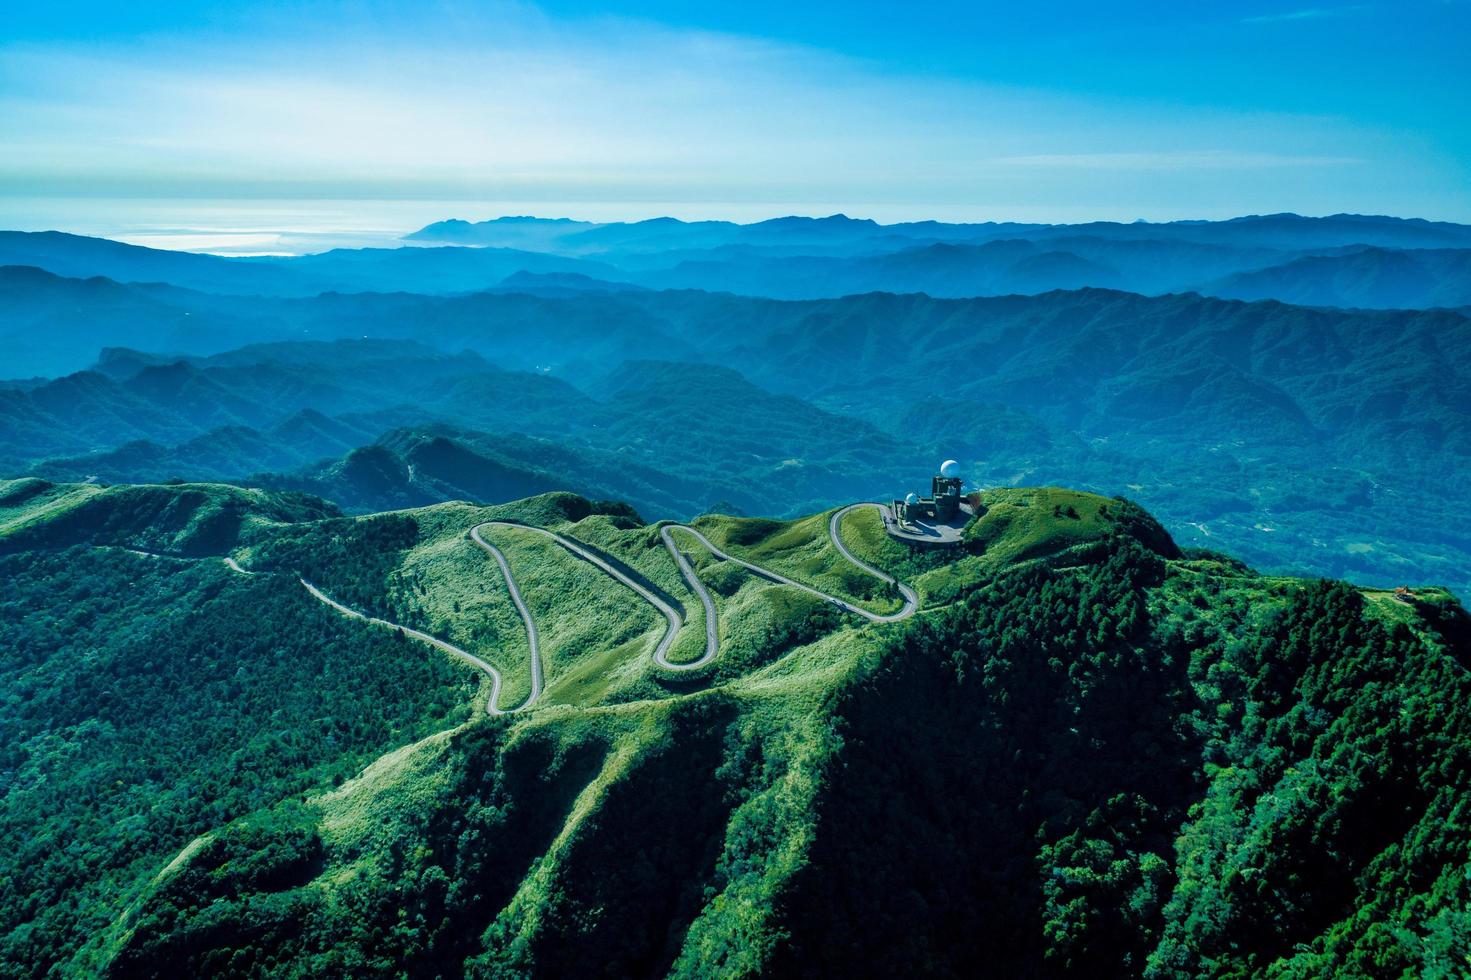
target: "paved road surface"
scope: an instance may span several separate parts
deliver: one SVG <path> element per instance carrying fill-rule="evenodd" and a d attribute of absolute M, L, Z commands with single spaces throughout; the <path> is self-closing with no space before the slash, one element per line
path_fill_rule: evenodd
<path fill-rule="evenodd" d="M 499 560 L 510 592 L 528 630 L 528 639 L 532 654 L 532 689 L 526 700 L 516 708 L 506 709 L 499 708 L 499 697 L 503 682 L 501 675 L 493 666 L 481 658 L 438 638 L 418 630 L 365 614 L 333 599 L 303 577 L 298 579 L 312 596 L 343 615 L 362 620 L 376 626 L 398 631 L 463 661 L 480 670 L 490 678 L 491 689 L 487 703 L 487 713 L 496 716 L 518 712 L 530 707 L 541 694 L 541 671 L 537 639 L 534 626 L 507 565 L 498 550 L 482 541 L 477 541 Z M 251 575 L 255 573 L 242 567 L 231 557 L 224 557 L 225 564 L 238 574 Z"/>
<path fill-rule="evenodd" d="M 673 540 L 672 529 L 678 525 L 666 525 L 661 528 L 661 537 L 667 549 L 674 558 L 686 583 L 693 593 L 699 597 L 704 609 L 706 640 L 705 650 L 701 657 L 691 662 L 677 664 L 664 660 L 660 665 L 673 670 L 693 670 L 710 662 L 718 655 L 718 628 L 716 610 L 712 596 L 696 574 L 688 559 Z"/>
<path fill-rule="evenodd" d="M 491 679 L 492 686 L 487 705 L 487 712 L 492 715 L 504 715 L 529 707 L 529 701 L 513 709 L 505 710 L 498 707 L 499 695 L 502 685 L 502 678 L 498 671 L 486 661 L 443 640 L 418 630 L 365 614 L 333 599 L 302 577 L 299 581 L 314 597 L 345 616 L 363 620 L 373 625 L 397 631 L 428 644 L 481 670 Z"/>
<path fill-rule="evenodd" d="M 544 688 L 544 674 L 539 643 L 539 637 L 533 617 L 523 599 L 515 578 L 503 553 L 496 547 L 483 539 L 479 532 L 481 525 L 472 528 L 469 535 L 472 541 L 492 556 L 501 570 L 509 594 L 522 619 L 527 634 L 531 675 L 530 680 L 530 691 L 526 700 L 517 710 L 528 708 L 538 700 Z"/>
<path fill-rule="evenodd" d="M 905 619 L 912 615 L 918 609 L 918 597 L 914 590 L 900 582 L 896 578 L 855 557 L 843 543 L 840 534 L 841 519 L 852 511 L 867 507 L 873 507 L 879 510 L 882 517 L 892 517 L 887 506 L 871 503 L 856 503 L 840 509 L 833 514 L 829 523 L 829 533 L 834 546 L 845 559 L 869 574 L 897 587 L 906 602 L 900 612 L 886 617 L 881 617 L 878 621 L 895 621 Z"/>

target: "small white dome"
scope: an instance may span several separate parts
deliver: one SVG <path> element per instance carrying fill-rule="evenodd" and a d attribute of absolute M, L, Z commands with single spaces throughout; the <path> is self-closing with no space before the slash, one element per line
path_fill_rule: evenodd
<path fill-rule="evenodd" d="M 959 465 L 957 460 L 949 459 L 942 463 L 940 469 L 940 474 L 945 477 L 952 478 L 958 476 L 959 470 Z"/>
<path fill-rule="evenodd" d="M 918 495 L 912 492 L 906 495 L 905 500 L 906 505 L 913 506 L 918 502 Z"/>

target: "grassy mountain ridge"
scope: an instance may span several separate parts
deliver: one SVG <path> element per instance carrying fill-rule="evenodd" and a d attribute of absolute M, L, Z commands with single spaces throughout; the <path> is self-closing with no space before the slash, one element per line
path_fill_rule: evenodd
<path fill-rule="evenodd" d="M 980 976 L 1253 978 L 1462 976 L 1471 958 L 1471 618 L 1454 594 L 1471 595 L 1470 226 L 1375 216 L 1279 214 L 1215 222 L 888 224 L 841 215 L 756 222 L 445 221 L 408 236 L 414 247 L 244 259 L 171 253 L 57 233 L 0 233 L 0 337 L 14 353 L 0 399 L 0 976 L 26 977 Z M 939 460 L 955 460 L 974 510 L 955 549 L 916 549 L 888 535 L 877 500 L 924 492 Z"/>
<path fill-rule="evenodd" d="M 348 778 L 384 751 L 463 721 L 472 711 L 473 679 L 452 662 L 431 660 L 386 636 L 364 636 L 346 623 L 321 615 L 319 605 L 289 581 L 242 578 L 217 561 L 184 563 L 105 548 L 76 547 L 61 551 L 10 551 L 0 556 L 0 570 L 9 585 L 0 607 L 6 698 L 0 830 L 8 845 L 0 894 L 0 959 L 8 976 L 43 976 L 50 970 L 95 976 L 91 968 L 65 969 L 64 960 L 90 935 L 107 927 L 177 851 L 199 834 L 265 806 Z"/>
<path fill-rule="evenodd" d="M 82 544 L 121 547 L 186 555 L 219 553 L 233 547 L 250 528 L 259 524 L 321 519 L 337 512 L 329 503 L 301 494 L 275 494 L 216 484 L 165 486 L 132 485 L 101 487 L 84 484 L 65 485 L 32 478 L 0 482 L 0 552 Z"/>
<path fill-rule="evenodd" d="M 672 495 L 671 479 L 658 472 L 641 473 L 637 465 L 625 465 L 608 456 L 570 451 L 554 443 L 516 435 L 488 435 L 443 427 L 391 430 L 372 445 L 356 449 L 342 457 L 289 474 L 258 474 L 250 480 L 268 487 L 299 489 L 339 502 L 353 511 L 372 511 L 452 500 L 499 503 L 565 488 L 593 497 L 621 497 L 662 513 L 687 511 L 693 502 Z"/>
<path fill-rule="evenodd" d="M 36 925 L 8 933 L 0 952 L 19 974 L 147 976 L 168 970 L 225 975 L 559 975 L 580 971 L 683 975 L 800 974 L 834 966 L 859 976 L 904 969 L 961 977 L 983 968 L 1064 976 L 1215 976 L 1432 971 L 1463 958 L 1471 837 L 1453 816 L 1471 791 L 1466 688 L 1471 622 L 1452 598 L 1430 588 L 1406 598 L 1345 585 L 1259 575 L 1218 555 L 1178 552 L 1156 523 L 1124 502 L 1070 490 L 997 490 L 960 553 L 913 552 L 884 537 L 874 510 L 851 512 L 838 529 L 849 549 L 918 589 L 923 611 L 903 624 L 872 624 L 713 556 L 676 531 L 716 603 L 722 650 L 713 665 L 687 678 L 657 670 L 649 659 L 660 618 L 629 590 L 526 529 L 492 527 L 543 631 L 547 705 L 501 719 L 444 712 L 444 695 L 468 697 L 460 682 L 407 670 L 448 659 L 327 609 L 294 583 L 300 571 L 341 601 L 477 650 L 524 691 L 528 648 L 495 566 L 464 535 L 485 519 L 517 520 L 565 532 L 633 570 L 689 611 L 680 644 L 700 640 L 699 606 L 658 537 L 626 511 L 558 493 L 489 509 L 453 503 L 355 519 L 257 520 L 220 542 L 258 574 L 245 577 L 208 558 L 189 563 L 127 555 L 65 523 L 0 554 L 27 605 L 0 620 L 37 690 L 68 690 L 68 710 L 86 717 L 135 647 L 120 646 L 126 627 L 86 634 L 104 652 L 95 685 L 66 688 L 70 637 L 42 625 L 122 575 L 140 584 L 101 624 L 160 622 L 150 659 L 173 678 L 96 742 L 79 719 L 45 742 L 23 726 L 60 709 L 50 693 L 12 739 L 32 768 L 78 744 L 98 786 L 119 778 L 129 800 L 188 786 L 199 801 L 154 839 L 128 820 L 72 830 L 87 855 L 125 829 L 149 857 L 59 871 Z M 835 553 L 822 514 L 789 522 L 709 516 L 695 525 L 729 552 L 865 605 L 884 598 Z M 245 686 L 230 714 L 142 777 L 122 767 L 126 748 L 192 675 Z M 112 798 L 82 793 L 74 806 L 0 811 L 9 834 L 59 833 Z M 241 744 L 299 768 L 254 767 L 248 793 L 212 780 L 214 758 L 235 758 Z M 332 632 L 326 656 L 281 672 L 276 623 L 308 639 Z M 48 494 L 86 490 L 30 484 L 7 489 L 21 525 L 43 523 Z M 370 643 L 376 679 L 344 670 L 340 656 Z M 187 635 L 150 607 L 198 610 Z M 379 758 L 339 784 L 334 775 L 377 745 Z M 339 715 L 338 684 L 356 684 L 362 703 Z M 262 608 L 247 642 L 227 617 Z M 86 567 L 87 589 L 55 587 L 68 568 Z M 327 681 L 320 718 L 296 698 Z M 131 513 L 123 487 L 89 497 Z M 28 913 L 0 891 L 7 924 Z M 295 732 L 334 731 L 334 747 Z M 34 662 L 43 634 L 60 649 Z M 394 704 L 398 727 L 374 728 Z M 190 488 L 139 488 L 186 498 Z"/>

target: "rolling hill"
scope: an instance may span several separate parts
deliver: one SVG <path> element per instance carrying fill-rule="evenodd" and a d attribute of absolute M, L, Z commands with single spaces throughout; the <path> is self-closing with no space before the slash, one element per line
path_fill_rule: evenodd
<path fill-rule="evenodd" d="M 126 283 L 164 284 L 216 294 L 306 297 L 325 292 L 383 292 L 458 293 L 490 288 L 514 273 L 578 273 L 607 279 L 612 268 L 602 263 L 507 248 L 467 248 L 450 246 L 426 248 L 340 249 L 297 257 L 232 258 L 155 249 L 65 233 L 0 231 L 0 266 L 37 267 L 65 277 L 83 278 L 102 277 Z"/>
<path fill-rule="evenodd" d="M 13 377 L 53 376 L 84 368 L 103 347 L 127 344 L 152 350 L 210 353 L 277 336 L 271 324 L 261 322 L 241 304 L 239 313 L 220 311 L 215 300 L 172 287 L 146 287 L 122 284 L 106 278 L 69 279 L 33 267 L 0 265 L 0 341 L 7 347 L 6 373 Z"/>
<path fill-rule="evenodd" d="M 645 525 L 625 507 L 554 493 L 488 509 L 459 503 L 344 520 L 296 498 L 197 486 L 89 488 L 28 481 L 0 486 L 0 569 L 15 588 L 0 600 L 0 670 L 19 700 L 2 722 L 9 783 L 0 804 L 0 963 L 11 976 L 534 974 L 797 975 L 820 969 L 867 976 L 921 965 L 932 975 L 1168 976 L 1222 971 L 1376 975 L 1433 971 L 1459 955 L 1471 837 L 1456 816 L 1469 796 L 1471 618 L 1439 589 L 1398 595 L 1332 582 L 1263 576 L 1220 554 L 1179 550 L 1154 519 L 1130 502 L 1050 487 L 984 494 L 963 550 L 919 553 L 887 538 L 872 507 L 778 521 L 711 515 L 682 528 Z M 198 505 L 238 510 L 230 534 L 197 533 L 177 516 Z M 711 614 L 714 657 L 685 671 L 703 644 Z M 669 636 L 673 670 L 652 659 Z"/>

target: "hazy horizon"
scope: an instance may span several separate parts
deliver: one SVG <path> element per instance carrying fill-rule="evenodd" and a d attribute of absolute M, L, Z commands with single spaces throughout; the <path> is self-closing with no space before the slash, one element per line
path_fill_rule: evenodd
<path fill-rule="evenodd" d="M 788 216 L 825 217 L 837 214 L 889 224 L 931 220 L 946 223 L 1000 223 L 1075 224 L 1099 221 L 1164 223 L 1174 221 L 1214 221 L 1284 212 L 1259 210 L 1237 213 L 1140 215 L 1102 210 L 1095 213 L 1059 214 L 1022 209 L 1009 213 L 979 208 L 935 208 L 826 202 L 813 203 L 553 202 L 410 200 L 172 200 L 84 198 L 0 199 L 0 231 L 57 231 L 162 249 L 239 256 L 304 254 L 335 248 L 392 247 L 406 244 L 400 238 L 433 222 L 454 219 L 476 222 L 514 216 L 599 222 L 632 222 L 667 216 L 687 221 L 722 220 L 746 224 Z M 1387 217 L 1433 221 L 1454 220 L 1430 215 L 1400 214 Z"/>

